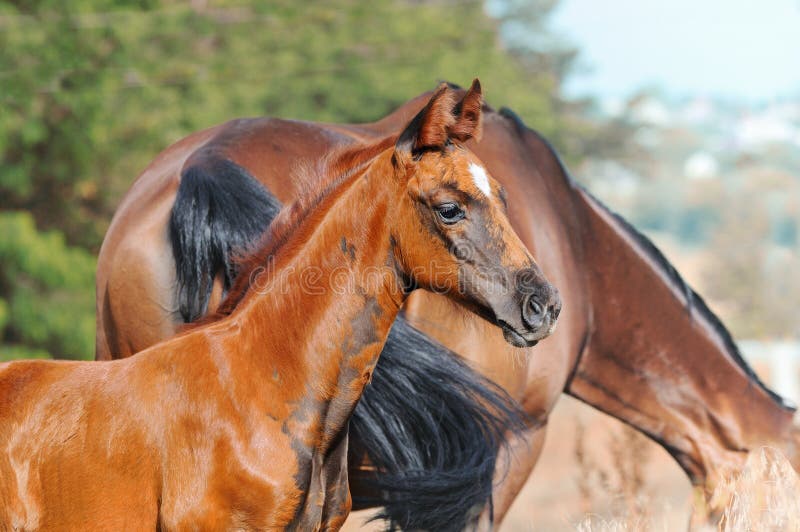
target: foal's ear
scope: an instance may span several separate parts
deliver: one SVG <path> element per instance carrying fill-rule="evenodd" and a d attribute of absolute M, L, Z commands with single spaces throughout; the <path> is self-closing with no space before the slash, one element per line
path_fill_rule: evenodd
<path fill-rule="evenodd" d="M 455 109 L 456 119 L 455 123 L 450 127 L 449 132 L 450 136 L 455 139 L 464 142 L 472 138 L 476 140 L 480 140 L 482 131 L 482 111 L 483 99 L 480 81 L 475 77 L 470 88 L 466 93 L 462 100 L 457 104 Z"/>
<path fill-rule="evenodd" d="M 400 135 L 395 148 L 397 154 L 404 158 L 416 152 L 428 149 L 443 149 L 449 140 L 450 128 L 457 122 L 453 112 L 455 104 L 455 99 L 452 92 L 444 82 L 435 91 L 426 105 L 411 121 Z"/>

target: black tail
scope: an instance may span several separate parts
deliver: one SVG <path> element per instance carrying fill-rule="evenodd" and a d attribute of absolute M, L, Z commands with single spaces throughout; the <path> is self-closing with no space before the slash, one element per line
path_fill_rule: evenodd
<path fill-rule="evenodd" d="M 373 375 L 373 379 L 358 404 L 350 426 L 353 444 L 362 446 L 379 473 L 370 482 L 374 498 L 353 501 L 355 506 L 383 506 L 383 511 L 375 518 L 387 520 L 389 529 L 420 530 L 461 530 L 475 525 L 481 510 L 490 504 L 497 454 L 505 439 L 506 431 L 519 432 L 524 428 L 525 414 L 503 389 L 474 371 L 454 353 L 415 329 L 400 315 L 394 324 Z"/>
<path fill-rule="evenodd" d="M 215 274 L 222 273 L 226 291 L 230 287 L 236 273 L 232 253 L 242 252 L 257 242 L 281 208 L 281 203 L 244 169 L 230 160 L 219 158 L 207 158 L 184 169 L 169 223 L 169 234 L 176 266 L 178 289 L 177 296 L 181 318 L 186 322 L 194 321 L 206 313 Z"/>

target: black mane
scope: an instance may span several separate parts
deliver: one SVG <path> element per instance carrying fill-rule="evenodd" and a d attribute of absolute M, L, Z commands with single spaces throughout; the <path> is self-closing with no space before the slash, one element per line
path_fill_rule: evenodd
<path fill-rule="evenodd" d="M 787 403 L 785 399 L 768 388 L 760 379 L 744 358 L 730 332 L 715 313 L 708 306 L 704 299 L 688 284 L 677 270 L 650 239 L 633 226 L 623 217 L 606 206 L 584 189 L 600 206 L 614 218 L 625 231 L 641 248 L 651 260 L 656 263 L 678 289 L 685 294 L 687 311 L 692 318 L 694 311 L 707 320 L 714 330 L 722 339 L 726 349 L 733 359 L 748 376 L 755 383 L 774 400 L 786 409 L 794 411 L 796 408 Z"/>
<path fill-rule="evenodd" d="M 550 151 L 562 170 L 562 175 L 569 187 L 578 187 L 614 219 L 625 232 L 629 236 L 638 244 L 647 257 L 651 259 L 667 277 L 675 287 L 683 293 L 686 299 L 686 307 L 691 319 L 695 312 L 704 317 L 721 338 L 728 353 L 750 379 L 754 382 L 775 401 L 788 410 L 795 411 L 795 407 L 788 404 L 785 399 L 768 388 L 761 380 L 743 357 L 731 334 L 719 318 L 707 305 L 703 298 L 696 292 L 690 286 L 654 243 L 646 236 L 639 231 L 623 217 L 611 209 L 580 185 L 571 177 L 550 143 L 535 131 L 527 127 L 519 116 L 511 110 L 505 107 L 500 110 L 501 115 L 511 120 L 519 133 L 528 132 L 535 135 Z"/>

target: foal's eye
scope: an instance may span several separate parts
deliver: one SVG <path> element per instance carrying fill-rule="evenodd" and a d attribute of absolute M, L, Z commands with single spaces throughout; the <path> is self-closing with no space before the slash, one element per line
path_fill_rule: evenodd
<path fill-rule="evenodd" d="M 464 218 L 465 214 L 463 210 L 455 203 L 444 203 L 435 207 L 436 212 L 443 223 L 448 224 L 453 224 Z"/>

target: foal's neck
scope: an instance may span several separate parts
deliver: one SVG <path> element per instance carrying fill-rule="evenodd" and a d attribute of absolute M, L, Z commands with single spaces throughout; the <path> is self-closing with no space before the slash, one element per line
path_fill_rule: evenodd
<path fill-rule="evenodd" d="M 400 194 L 394 180 L 381 175 L 392 170 L 388 154 L 378 157 L 369 170 L 349 177 L 326 196 L 295 229 L 254 281 L 248 295 L 229 319 L 238 325 L 238 340 L 245 343 L 237 353 L 267 386 L 274 386 L 278 397 L 285 398 L 289 408 L 285 418 L 291 431 L 305 440 L 305 444 L 325 450 L 344 427 L 371 374 L 404 297 L 394 263 L 390 223 L 394 220 Z"/>

